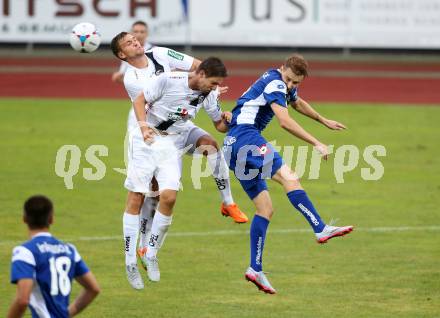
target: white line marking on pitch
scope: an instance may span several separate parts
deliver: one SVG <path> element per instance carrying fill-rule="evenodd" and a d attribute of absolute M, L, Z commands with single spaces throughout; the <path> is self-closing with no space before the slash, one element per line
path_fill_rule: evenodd
<path fill-rule="evenodd" d="M 440 231 L 440 226 L 402 226 L 400 227 L 387 227 L 355 228 L 355 231 L 370 232 L 381 232 L 385 233 L 396 232 L 423 231 Z M 168 236 L 183 237 L 212 236 L 244 235 L 249 234 L 249 230 L 225 230 L 221 231 L 197 232 L 172 232 L 168 233 Z M 117 236 L 89 236 L 91 237 L 84 236 L 73 238 L 63 239 L 63 241 L 68 242 L 91 241 L 102 241 L 123 240 L 122 234 Z M 310 229 L 305 229 L 293 228 L 291 229 L 280 229 L 268 230 L 269 233 L 277 234 L 306 233 L 313 231 Z M 10 245 L 19 244 L 24 241 L 6 241 L 0 242 L 0 245 Z"/>

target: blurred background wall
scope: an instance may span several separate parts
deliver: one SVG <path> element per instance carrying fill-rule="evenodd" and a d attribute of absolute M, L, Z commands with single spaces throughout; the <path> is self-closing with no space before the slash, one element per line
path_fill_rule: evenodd
<path fill-rule="evenodd" d="M 0 96 L 46 96 L 95 97 L 126 98 L 123 86 L 111 83 L 109 75 L 119 66 L 119 61 L 111 55 L 108 44 L 113 36 L 121 31 L 128 31 L 133 21 L 142 20 L 149 24 L 149 41 L 155 45 L 167 46 L 201 58 L 211 55 L 217 55 L 224 59 L 230 72 L 231 89 L 226 98 L 235 100 L 266 68 L 278 66 L 289 53 L 300 52 L 311 62 L 311 76 L 301 89 L 308 99 L 318 101 L 340 101 L 440 103 L 440 95 L 434 88 L 440 85 L 440 0 L 169 0 L 0 0 Z M 91 54 L 81 54 L 73 51 L 68 45 L 68 35 L 74 25 L 80 22 L 90 22 L 96 25 L 104 41 L 98 51 Z"/>

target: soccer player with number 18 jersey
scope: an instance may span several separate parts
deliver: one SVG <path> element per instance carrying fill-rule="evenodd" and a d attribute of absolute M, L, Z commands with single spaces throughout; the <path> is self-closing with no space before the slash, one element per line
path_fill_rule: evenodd
<path fill-rule="evenodd" d="M 74 316 L 90 304 L 100 291 L 97 281 L 82 259 L 75 246 L 61 241 L 52 236 L 48 231 L 53 219 L 53 206 L 51 201 L 43 196 L 33 196 L 26 201 L 24 207 L 24 220 L 29 229 L 30 240 L 14 248 L 12 257 L 11 272 L 11 282 L 17 285 L 17 295 L 9 309 L 8 318 L 17 317 L 22 317 L 28 306 L 33 317 L 50 318 L 57 317 L 61 318 Z M 69 300 L 74 278 L 84 289 L 69 307 Z"/>

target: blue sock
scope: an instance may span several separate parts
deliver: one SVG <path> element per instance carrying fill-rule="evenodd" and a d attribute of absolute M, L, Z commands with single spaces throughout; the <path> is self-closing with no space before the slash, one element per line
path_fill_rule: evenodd
<path fill-rule="evenodd" d="M 325 224 L 321 219 L 318 213 L 309 199 L 305 191 L 303 190 L 295 190 L 288 193 L 286 193 L 291 203 L 296 209 L 302 213 L 313 229 L 315 233 L 323 232 L 321 231 L 325 228 Z"/>
<path fill-rule="evenodd" d="M 267 228 L 269 224 L 269 220 L 265 219 L 265 218 L 255 214 L 251 224 L 250 233 L 251 253 L 251 257 L 250 266 L 256 271 L 262 271 L 262 257 L 265 239 Z"/>

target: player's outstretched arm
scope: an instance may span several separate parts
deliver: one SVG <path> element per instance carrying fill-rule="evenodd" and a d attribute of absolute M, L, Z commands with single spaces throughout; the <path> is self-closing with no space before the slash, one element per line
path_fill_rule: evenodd
<path fill-rule="evenodd" d="M 18 280 L 17 285 L 17 291 L 16 296 L 13 302 L 10 307 L 7 317 L 10 318 L 17 318 L 23 316 L 29 303 L 30 296 L 33 286 L 33 279 L 25 278 L 27 279 L 22 279 Z"/>
<path fill-rule="evenodd" d="M 325 126 L 330 129 L 337 130 L 341 130 L 346 128 L 343 124 L 333 120 L 328 119 L 322 116 L 306 101 L 299 97 L 296 101 L 291 103 L 291 105 L 295 110 L 304 115 L 319 122 Z"/>
<path fill-rule="evenodd" d="M 323 156 L 326 160 L 328 156 L 328 151 L 327 146 L 319 141 L 309 133 L 302 128 L 296 121 L 289 116 L 288 109 L 276 103 L 272 103 L 271 107 L 275 115 L 278 120 L 281 127 L 286 130 L 293 135 L 301 139 L 306 142 L 312 144 Z"/>
<path fill-rule="evenodd" d="M 75 278 L 78 283 L 84 288 L 72 304 L 70 304 L 68 309 L 69 313 L 69 317 L 72 317 L 78 314 L 92 302 L 100 292 L 100 288 L 96 279 L 93 274 L 89 271 L 83 275 Z"/>

